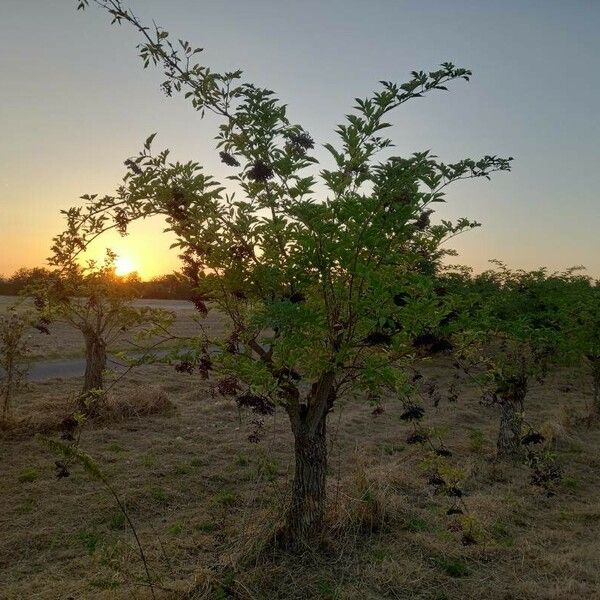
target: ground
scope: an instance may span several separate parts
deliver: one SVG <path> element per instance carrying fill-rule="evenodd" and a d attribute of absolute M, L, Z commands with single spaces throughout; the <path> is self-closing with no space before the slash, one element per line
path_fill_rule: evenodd
<path fill-rule="evenodd" d="M 232 402 L 213 395 L 207 382 L 164 366 L 146 366 L 130 374 L 112 391 L 112 402 L 143 409 L 156 401 L 157 414 L 135 416 L 120 413 L 85 428 L 80 445 L 93 457 L 124 504 L 140 538 L 160 598 L 326 599 L 487 599 L 559 600 L 600 598 L 599 530 L 600 518 L 600 424 L 581 420 L 590 402 L 590 383 L 584 373 L 556 368 L 544 385 L 533 386 L 527 408 L 527 420 L 542 430 L 564 473 L 552 496 L 531 484 L 529 467 L 499 465 L 494 459 L 497 412 L 480 404 L 476 388 L 464 386 L 456 403 L 442 399 L 438 407 L 426 400 L 427 423 L 436 426 L 452 456 L 447 461 L 464 469 L 465 515 L 447 516 L 452 500 L 429 485 L 422 466 L 429 454 L 420 446 L 405 443 L 412 427 L 399 419 L 401 408 L 390 400 L 379 416 L 359 397 L 336 409 L 329 419 L 330 453 L 328 527 L 321 544 L 293 556 L 265 546 L 285 507 L 293 465 L 288 427 L 282 411 L 264 421 L 262 440 L 252 444 L 247 438 L 256 428 L 253 415 L 239 413 Z M 91 599 L 150 598 L 134 537 L 110 493 L 74 465 L 68 478 L 56 479 L 53 456 L 42 436 L 58 437 L 53 428 L 67 412 L 81 382 L 75 379 L 35 383 L 15 400 L 21 426 L 0 433 L 0 599 Z M 452 375 L 451 363 L 442 359 L 420 365 L 425 377 L 445 388 Z M 464 546 L 462 540 L 466 530 L 472 531 L 477 543 Z"/>

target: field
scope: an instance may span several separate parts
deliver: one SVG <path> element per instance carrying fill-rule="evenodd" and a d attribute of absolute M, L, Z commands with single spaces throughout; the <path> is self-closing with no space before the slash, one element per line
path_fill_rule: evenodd
<path fill-rule="evenodd" d="M 33 359 L 64 359 L 84 356 L 85 347 L 80 332 L 66 323 L 56 322 L 49 325 L 51 335 L 45 335 L 34 331 L 31 336 L 29 345 Z M 177 318 L 171 330 L 173 335 L 181 336 L 197 334 L 199 329 L 194 318 L 197 313 L 189 302 L 176 300 L 138 300 L 133 305 L 142 305 L 176 312 Z M 4 312 L 15 305 L 18 311 L 25 311 L 32 308 L 32 304 L 30 300 L 9 296 L 0 296 L 0 313 Z M 113 351 L 124 350 L 135 350 L 131 343 L 135 341 L 135 331 L 117 340 L 109 349 Z M 210 317 L 201 323 L 211 335 L 218 334 L 222 329 L 222 323 L 211 313 Z"/>
<path fill-rule="evenodd" d="M 329 419 L 330 453 L 328 528 L 321 545 L 298 555 L 271 552 L 265 544 L 281 517 L 293 467 L 292 446 L 285 413 L 279 412 L 265 421 L 261 441 L 252 444 L 247 437 L 256 429 L 251 415 L 239 413 L 233 402 L 214 396 L 208 383 L 165 366 L 147 366 L 130 373 L 110 392 L 113 403 L 154 414 L 135 415 L 120 413 L 85 427 L 80 446 L 96 460 L 125 505 L 139 535 L 161 598 L 404 599 L 480 599 L 559 600 L 600 598 L 599 540 L 600 514 L 600 425 L 582 420 L 590 400 L 588 377 L 575 371 L 555 370 L 545 383 L 532 388 L 526 418 L 542 430 L 564 473 L 552 497 L 531 484 L 528 467 L 500 465 L 494 459 L 497 413 L 480 404 L 475 387 L 463 386 L 457 402 L 426 403 L 428 424 L 438 425 L 455 463 L 465 469 L 464 493 L 470 517 L 446 515 L 452 501 L 426 482 L 421 465 L 426 454 L 420 446 L 405 443 L 411 427 L 399 419 L 400 408 L 390 401 L 379 416 L 359 398 L 337 407 Z M 0 433 L 1 488 L 0 493 L 0 597 L 4 599 L 150 598 L 134 539 L 114 501 L 104 488 L 75 466 L 68 478 L 56 479 L 53 455 L 36 434 L 50 435 L 69 410 L 81 381 L 71 378 L 32 384 L 16 401 L 23 426 Z M 37 356 L 78 356 L 82 347 L 76 333 L 64 328 L 39 341 Z M 421 364 L 422 373 L 445 389 L 453 372 L 448 360 L 438 359 Z M 191 309 L 177 307 L 180 333 L 192 328 Z M 460 542 L 468 526 L 477 542 L 468 546 Z"/>

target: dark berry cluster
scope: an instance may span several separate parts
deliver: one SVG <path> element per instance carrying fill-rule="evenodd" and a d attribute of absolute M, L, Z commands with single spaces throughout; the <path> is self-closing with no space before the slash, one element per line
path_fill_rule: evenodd
<path fill-rule="evenodd" d="M 289 141 L 292 148 L 297 151 L 303 153 L 306 151 L 314 148 L 314 141 L 310 135 L 306 132 L 302 132 L 297 134 L 289 136 Z"/>
<path fill-rule="evenodd" d="M 275 408 L 272 402 L 265 396 L 254 394 L 250 392 L 246 392 L 245 394 L 240 395 L 235 399 L 240 408 L 248 408 L 257 414 L 264 415 L 269 415 L 274 413 Z"/>
<path fill-rule="evenodd" d="M 239 161 L 231 154 L 225 151 L 218 152 L 222 162 L 228 166 L 235 167 L 239 167 L 240 165 Z"/>
<path fill-rule="evenodd" d="M 256 161 L 250 168 L 247 173 L 248 178 L 254 181 L 261 182 L 265 182 L 273 178 L 274 172 L 271 166 L 266 163 L 262 161 Z"/>

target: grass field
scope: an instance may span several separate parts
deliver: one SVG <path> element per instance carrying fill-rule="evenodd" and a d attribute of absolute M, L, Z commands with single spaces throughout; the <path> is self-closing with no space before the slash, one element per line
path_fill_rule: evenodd
<path fill-rule="evenodd" d="M 470 517 L 445 515 L 452 502 L 426 482 L 421 465 L 426 454 L 421 447 L 405 443 L 411 427 L 399 419 L 400 407 L 389 402 L 383 415 L 372 415 L 372 407 L 358 399 L 336 409 L 329 419 L 330 453 L 328 529 L 321 545 L 296 556 L 260 548 L 282 516 L 294 462 L 285 414 L 279 412 L 265 421 L 262 441 L 253 444 L 246 439 L 254 429 L 253 416 L 238 413 L 233 402 L 214 397 L 207 382 L 163 366 L 148 366 L 131 373 L 111 391 L 112 399 L 136 407 L 158 398 L 162 408 L 156 414 L 109 419 L 85 427 L 80 445 L 97 461 L 126 506 L 145 550 L 160 598 L 403 599 L 487 599 L 560 600 L 600 598 L 600 424 L 579 422 L 589 403 L 589 381 L 577 372 L 555 371 L 545 384 L 532 388 L 526 419 L 541 428 L 563 469 L 563 478 L 552 497 L 530 484 L 527 466 L 502 466 L 493 460 L 497 416 L 494 409 L 480 406 L 475 388 L 464 387 L 457 403 L 427 404 L 427 423 L 439 426 L 453 455 L 449 460 L 465 469 L 464 491 Z M 75 379 L 35 383 L 15 401 L 22 427 L 0 433 L 0 599 L 150 598 L 134 539 L 113 499 L 77 467 L 64 480 L 55 478 L 54 457 L 35 434 L 49 434 L 68 412 L 81 382 Z M 423 373 L 444 388 L 452 373 L 444 359 L 423 363 Z M 81 344 L 76 335 L 60 330 L 43 342 L 59 339 L 61 352 L 79 352 Z M 460 542 L 466 526 L 472 529 L 477 543 L 466 546 Z M 48 346 L 39 346 L 38 355 L 53 355 Z M 189 323 L 182 310 L 180 327 L 183 332 Z"/>

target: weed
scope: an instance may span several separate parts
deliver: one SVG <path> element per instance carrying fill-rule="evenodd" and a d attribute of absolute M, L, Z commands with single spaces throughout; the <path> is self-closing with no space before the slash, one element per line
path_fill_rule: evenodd
<path fill-rule="evenodd" d="M 95 531 L 80 531 L 75 536 L 77 540 L 83 544 L 87 551 L 90 555 L 94 554 L 101 539 L 101 537 L 99 533 Z"/>
<path fill-rule="evenodd" d="M 419 532 L 429 531 L 430 527 L 428 523 L 423 519 L 419 517 L 415 516 L 411 516 L 406 519 L 403 524 L 402 527 L 403 530 L 414 533 Z"/>
<path fill-rule="evenodd" d="M 33 510 L 36 504 L 35 500 L 32 498 L 28 498 L 21 503 L 17 508 L 17 513 L 22 515 L 25 514 L 30 514 Z"/>
<path fill-rule="evenodd" d="M 484 434 L 481 430 L 473 428 L 469 433 L 469 447 L 472 452 L 479 453 L 483 450 L 485 443 L 485 438 Z"/>
<path fill-rule="evenodd" d="M 190 474 L 191 470 L 189 465 L 185 463 L 180 463 L 175 466 L 174 473 L 178 476 Z"/>
<path fill-rule="evenodd" d="M 508 526 L 500 521 L 496 521 L 491 525 L 490 530 L 491 535 L 494 540 L 500 545 L 507 547 L 513 547 L 514 541 Z"/>
<path fill-rule="evenodd" d="M 249 460 L 247 456 L 242 452 L 238 452 L 238 454 L 236 460 L 236 464 L 241 467 L 245 467 L 249 464 Z"/>
<path fill-rule="evenodd" d="M 30 467 L 25 469 L 19 473 L 18 478 L 19 483 L 27 483 L 35 481 L 38 477 L 38 473 L 35 469 Z"/>
<path fill-rule="evenodd" d="M 403 451 L 405 450 L 405 446 L 403 444 L 391 443 L 385 443 L 387 444 L 383 444 L 382 449 L 385 454 L 390 456 Z"/>
<path fill-rule="evenodd" d="M 126 521 L 125 517 L 123 513 L 119 511 L 114 513 L 111 517 L 108 524 L 110 529 L 115 530 L 123 530 L 125 527 Z"/>
<path fill-rule="evenodd" d="M 125 448 L 124 448 L 117 442 L 112 441 L 108 446 L 107 449 L 111 452 L 119 454 L 125 452 Z"/>
<path fill-rule="evenodd" d="M 178 522 L 173 523 L 168 529 L 170 534 L 174 535 L 178 535 L 182 533 L 183 529 L 183 523 L 182 523 L 178 521 Z"/>
<path fill-rule="evenodd" d="M 211 521 L 202 521 L 195 524 L 193 529 L 206 533 L 210 533 L 214 531 L 218 528 L 218 523 Z"/>
<path fill-rule="evenodd" d="M 237 497 L 235 493 L 231 491 L 222 491 L 214 496 L 213 501 L 216 504 L 224 507 L 228 507 L 233 505 L 237 499 Z"/>
<path fill-rule="evenodd" d="M 449 576 L 455 578 L 465 577 L 465 576 L 469 575 L 469 570 L 466 564 L 460 560 L 456 558 L 441 556 L 433 559 L 434 564 L 445 572 Z"/>
<path fill-rule="evenodd" d="M 147 454 L 143 456 L 142 461 L 143 466 L 147 468 L 152 468 L 156 466 L 157 462 L 156 457 L 151 454 Z"/>
<path fill-rule="evenodd" d="M 336 585 L 329 580 L 325 579 L 321 579 L 317 585 L 319 596 L 324 600 L 337 600 L 340 596 L 336 588 Z"/>
<path fill-rule="evenodd" d="M 278 465 L 272 458 L 265 454 L 259 454 L 257 466 L 257 477 L 264 481 L 272 482 L 276 479 L 278 470 Z"/>
<path fill-rule="evenodd" d="M 562 478 L 562 486 L 566 489 L 575 491 L 581 489 L 581 484 L 580 480 L 574 477 L 571 476 Z"/>
<path fill-rule="evenodd" d="M 154 500 L 162 504 L 168 504 L 168 497 L 167 493 L 163 488 L 157 487 L 153 487 L 149 489 L 150 497 Z"/>
<path fill-rule="evenodd" d="M 113 590 L 117 588 L 121 585 L 118 581 L 104 577 L 100 577 L 102 578 L 98 578 L 90 580 L 90 584 L 91 586 L 100 590 Z"/>

